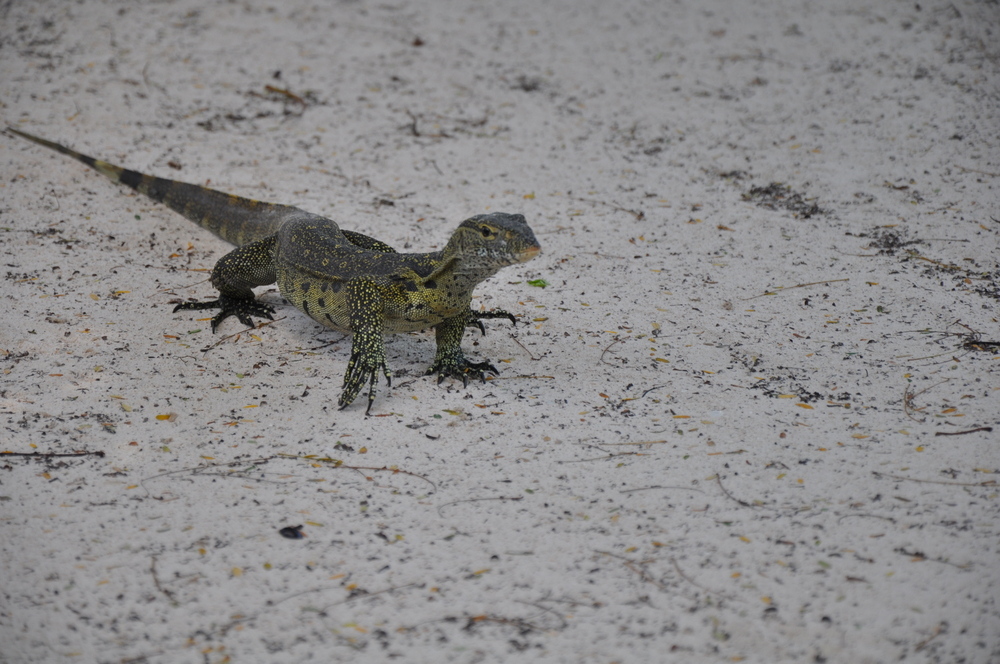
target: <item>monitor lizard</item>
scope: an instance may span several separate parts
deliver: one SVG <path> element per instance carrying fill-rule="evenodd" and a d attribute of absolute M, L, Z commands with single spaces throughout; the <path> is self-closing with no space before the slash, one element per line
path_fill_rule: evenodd
<path fill-rule="evenodd" d="M 516 325 L 516 318 L 505 310 L 475 311 L 469 307 L 474 288 L 502 268 L 537 257 L 541 247 L 522 215 L 502 213 L 480 214 L 461 222 L 442 250 L 428 253 L 400 253 L 387 244 L 357 232 L 342 229 L 336 222 L 294 207 L 235 196 L 200 186 L 147 175 L 96 159 L 59 144 L 9 127 L 9 132 L 69 156 L 177 212 L 237 247 L 214 264 L 210 282 L 220 292 L 215 300 L 179 303 L 173 310 L 220 309 L 210 322 L 213 333 L 229 315 L 252 328 L 254 316 L 273 320 L 274 307 L 256 300 L 252 288 L 277 283 L 282 296 L 312 319 L 335 330 L 353 333 L 352 346 L 338 403 L 341 409 L 351 404 L 367 383 L 368 387 L 368 415 L 375 399 L 380 372 L 390 387 L 392 373 L 386 364 L 384 334 L 435 328 L 436 354 L 427 374 L 438 374 L 438 384 L 448 377 L 460 378 L 466 386 L 470 377 L 485 381 L 487 375 L 500 373 L 489 361 L 471 362 L 460 346 L 466 327 L 477 327 L 485 335 L 484 319 L 506 318 Z"/>

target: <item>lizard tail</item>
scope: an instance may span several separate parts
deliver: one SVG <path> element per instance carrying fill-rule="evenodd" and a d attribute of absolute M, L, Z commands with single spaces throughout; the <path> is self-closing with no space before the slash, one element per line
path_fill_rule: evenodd
<path fill-rule="evenodd" d="M 6 131 L 80 161 L 115 182 L 123 184 L 152 199 L 163 204 L 230 243 L 240 246 L 263 239 L 275 232 L 285 217 L 296 209 L 288 206 L 272 204 L 228 194 L 200 186 L 148 175 L 121 167 L 78 152 L 60 144 L 8 127 Z"/>

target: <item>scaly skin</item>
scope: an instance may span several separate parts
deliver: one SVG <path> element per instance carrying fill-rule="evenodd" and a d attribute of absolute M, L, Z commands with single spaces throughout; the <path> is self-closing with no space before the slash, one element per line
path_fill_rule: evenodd
<path fill-rule="evenodd" d="M 387 368 L 383 335 L 435 327 L 437 350 L 428 374 L 437 374 L 439 383 L 447 377 L 483 379 L 499 371 L 489 362 L 470 362 L 460 346 L 466 327 L 477 327 L 485 335 L 484 319 L 505 318 L 516 324 L 516 318 L 507 311 L 475 312 L 470 307 L 473 288 L 503 267 L 533 259 L 541 249 L 522 215 L 495 213 L 471 217 L 458 226 L 441 252 L 399 254 L 390 245 L 356 232 L 344 230 L 331 220 L 295 208 L 238 197 L 199 186 L 142 174 L 90 157 L 53 142 L 8 127 L 9 132 L 72 157 L 110 178 L 162 203 L 237 247 L 217 261 L 210 280 L 220 295 L 213 301 L 180 303 L 174 310 L 219 309 L 211 322 L 213 333 L 229 315 L 252 328 L 254 317 L 273 319 L 274 308 L 256 300 L 252 288 L 277 283 L 283 296 L 312 319 L 335 330 L 353 333 L 352 349 L 338 403 L 341 409 L 352 403 L 367 384 L 369 414 L 376 395 L 380 372 L 391 385 L 391 371 Z"/>

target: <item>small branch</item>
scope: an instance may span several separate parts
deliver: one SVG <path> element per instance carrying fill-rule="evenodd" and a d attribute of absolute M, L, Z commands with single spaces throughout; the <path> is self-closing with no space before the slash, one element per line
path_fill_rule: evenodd
<path fill-rule="evenodd" d="M 265 90 L 268 92 L 276 93 L 284 96 L 300 104 L 304 107 L 308 106 L 307 102 L 301 97 L 293 93 L 286 89 L 280 88 L 270 85 L 265 85 Z"/>
<path fill-rule="evenodd" d="M 954 563 L 942 558 L 930 558 L 920 551 L 909 551 L 902 547 L 894 548 L 894 552 L 914 558 L 923 561 L 932 561 L 953 566 L 959 569 L 970 569 L 973 565 L 970 563 L 960 564 Z"/>
<path fill-rule="evenodd" d="M 674 557 L 670 559 L 679 576 L 686 581 L 696 587 L 704 591 L 721 597 L 725 597 L 725 594 L 720 592 L 709 589 L 696 582 L 685 574 Z"/>
<path fill-rule="evenodd" d="M 742 506 L 751 508 L 755 508 L 759 506 L 757 506 L 737 498 L 730 493 L 723 485 L 721 481 L 721 476 L 718 474 L 716 474 L 715 478 L 720 488 L 725 495 L 736 502 Z"/>
<path fill-rule="evenodd" d="M 698 488 L 678 486 L 669 486 L 653 485 L 653 486 L 630 489 L 619 491 L 624 494 L 641 491 L 659 489 L 671 489 L 693 491 L 703 493 L 705 492 Z"/>
<path fill-rule="evenodd" d="M 441 510 L 446 507 L 458 504 L 465 503 L 489 501 L 519 501 L 523 500 L 524 496 L 514 496 L 510 497 L 504 496 L 499 496 L 501 497 L 477 498 L 458 500 L 443 504 L 437 508 L 438 514 L 443 517 Z"/>
<path fill-rule="evenodd" d="M 669 440 L 657 440 L 653 441 L 639 441 L 635 442 L 613 443 L 602 443 L 602 445 L 607 446 L 650 446 L 656 444 L 662 444 L 669 443 Z"/>
<path fill-rule="evenodd" d="M 948 625 L 947 621 L 943 621 L 936 626 L 933 634 L 916 645 L 915 651 L 919 652 L 929 644 L 933 639 L 942 634 L 947 632 Z"/>
<path fill-rule="evenodd" d="M 766 291 L 759 295 L 746 298 L 742 298 L 743 301 L 750 300 L 765 296 L 774 295 L 780 292 L 797 288 L 841 282 L 849 281 L 849 278 L 841 278 L 843 279 L 838 279 L 805 283 L 787 287 L 779 287 L 774 290 L 776 291 Z"/>
<path fill-rule="evenodd" d="M 613 364 L 604 360 L 604 358 L 608 351 L 615 345 L 624 341 L 625 340 L 618 338 L 620 339 L 616 339 L 603 350 L 599 361 L 610 366 L 617 366 Z"/>
<path fill-rule="evenodd" d="M 613 203 L 592 199 L 577 197 L 573 196 L 569 196 L 570 199 L 593 204 L 606 206 L 618 211 L 625 212 L 632 215 L 637 220 L 641 220 L 645 218 L 645 213 L 640 210 L 638 211 L 625 208 Z"/>
<path fill-rule="evenodd" d="M 176 603 L 176 599 L 171 591 L 164 588 L 161 584 L 158 577 L 156 569 L 157 561 L 157 556 L 153 555 L 151 558 L 151 562 L 150 571 L 156 588 L 168 598 L 172 602 Z"/>
<path fill-rule="evenodd" d="M 314 462 L 321 462 L 330 464 L 337 469 L 348 469 L 358 471 L 389 472 L 393 474 L 401 474 L 411 476 L 423 480 L 431 485 L 436 492 L 437 489 L 436 484 L 424 476 L 413 472 L 387 466 L 377 467 L 353 466 L 345 464 L 340 460 L 327 457 L 318 457 L 305 455 L 279 454 L 278 457 L 299 459 Z M 366 479 L 371 480 L 372 478 L 366 476 Z"/>
<path fill-rule="evenodd" d="M 103 458 L 106 452 L 100 451 L 82 451 L 70 453 L 51 453 L 33 452 L 29 453 L 23 452 L 0 451 L 0 456 L 14 456 L 30 458 L 49 458 L 70 457 L 95 456 Z"/>
<path fill-rule="evenodd" d="M 622 452 L 607 455 L 602 457 L 598 457 L 579 460 L 569 460 L 567 461 L 563 460 L 557 462 L 561 464 L 578 463 L 603 460 L 624 456 L 646 456 L 645 454 L 638 452 Z"/>
<path fill-rule="evenodd" d="M 522 344 L 516 336 L 511 337 L 515 342 L 515 343 L 521 347 L 528 355 L 531 360 L 537 361 L 541 359 L 541 357 L 535 357 L 533 353 L 527 348 Z"/>
<path fill-rule="evenodd" d="M 989 426 L 980 427 L 968 430 L 952 432 L 935 432 L 934 436 L 948 436 L 963 435 L 976 432 L 983 431 L 990 432 L 994 429 Z"/>
<path fill-rule="evenodd" d="M 219 346 L 228 340 L 240 337 L 244 333 L 270 326 L 287 318 L 283 316 L 271 321 L 262 321 L 252 327 L 249 327 L 242 330 L 219 338 L 217 341 L 206 347 L 201 349 L 202 352 L 207 352 Z"/>
<path fill-rule="evenodd" d="M 871 471 L 876 478 L 881 478 L 885 477 L 900 481 L 907 481 L 919 483 L 925 483 L 955 486 L 981 487 L 996 486 L 997 480 L 988 480 L 983 482 L 973 483 L 954 482 L 914 478 L 882 473 L 875 471 Z"/>
<path fill-rule="evenodd" d="M 611 552 L 598 550 L 597 553 L 615 558 L 621 560 L 626 568 L 640 576 L 642 580 L 654 585 L 662 591 L 667 591 L 666 587 L 661 583 L 652 578 L 641 569 L 635 566 L 654 561 L 650 560 L 636 562 L 622 556 L 618 555 Z"/>

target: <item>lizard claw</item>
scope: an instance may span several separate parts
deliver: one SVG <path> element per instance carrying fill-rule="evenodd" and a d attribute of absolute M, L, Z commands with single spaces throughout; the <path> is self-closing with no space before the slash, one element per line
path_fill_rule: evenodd
<path fill-rule="evenodd" d="M 514 315 L 504 310 L 497 309 L 489 312 L 479 312 L 472 310 L 469 311 L 467 327 L 477 327 L 485 337 L 486 329 L 481 320 L 489 319 L 506 318 L 516 327 L 517 321 Z"/>
<path fill-rule="evenodd" d="M 482 383 L 486 383 L 486 378 L 488 374 L 499 375 L 499 370 L 489 362 L 471 362 L 463 356 L 455 359 L 440 359 L 428 369 L 427 374 L 438 374 L 437 384 L 441 384 L 446 378 L 450 377 L 462 380 L 463 387 L 467 387 L 470 378 L 478 378 Z"/>
<path fill-rule="evenodd" d="M 343 410 L 355 400 L 364 385 L 368 383 L 368 403 L 365 414 L 369 415 L 376 396 L 379 372 L 385 376 L 388 387 L 391 387 L 391 373 L 386 364 L 384 358 L 373 358 L 363 355 L 356 357 L 352 354 L 346 371 L 341 395 L 338 401 L 339 409 Z"/>
<path fill-rule="evenodd" d="M 214 316 L 211 321 L 211 327 L 213 334 L 217 329 L 219 324 L 229 316 L 236 316 L 241 323 L 248 327 L 256 327 L 251 316 L 256 316 L 273 320 L 274 308 L 270 305 L 251 299 L 237 298 L 220 294 L 216 300 L 200 302 L 186 302 L 177 305 L 172 311 L 189 310 L 220 309 L 219 313 Z"/>

